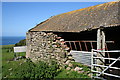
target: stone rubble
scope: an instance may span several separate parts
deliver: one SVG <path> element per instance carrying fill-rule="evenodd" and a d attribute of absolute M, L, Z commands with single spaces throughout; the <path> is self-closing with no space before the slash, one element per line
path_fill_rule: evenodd
<path fill-rule="evenodd" d="M 60 66 L 65 68 L 65 66 L 69 66 L 65 69 L 67 70 L 76 71 L 79 73 L 83 73 L 84 72 L 82 68 L 76 66 L 75 68 L 74 68 L 72 63 L 70 62 L 74 62 L 74 60 L 72 56 L 69 51 L 70 51 L 70 48 L 65 44 L 65 40 L 61 37 L 55 34 L 50 32 L 51 33 L 45 32 L 28 32 L 27 35 L 26 40 L 27 50 L 26 54 L 26 58 L 30 58 L 33 62 L 42 61 L 48 62 L 50 65 L 52 61 L 58 62 L 56 63 L 60 65 Z"/>
<path fill-rule="evenodd" d="M 55 59 L 53 60 L 57 62 L 61 65 L 68 64 L 72 61 L 73 58 L 67 56 L 67 55 L 69 52 L 67 51 L 71 49 L 68 47 L 67 46 L 65 43 L 64 39 L 62 39 L 62 37 L 56 35 L 56 34 L 49 32 L 51 33 L 43 32 L 28 32 L 27 35 L 26 39 L 27 49 L 26 58 L 31 58 L 33 62 L 35 62 L 39 60 L 44 61 L 46 61 L 51 62 L 48 60 L 52 60 Z"/>
<path fill-rule="evenodd" d="M 70 70 L 72 68 L 68 67 L 67 66 L 66 70 Z"/>
<path fill-rule="evenodd" d="M 77 67 L 73 70 L 76 71 L 81 71 L 82 69 L 83 68 Z"/>

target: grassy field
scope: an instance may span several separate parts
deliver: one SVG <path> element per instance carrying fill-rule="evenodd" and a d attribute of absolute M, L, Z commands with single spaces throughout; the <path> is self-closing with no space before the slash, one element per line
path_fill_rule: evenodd
<path fill-rule="evenodd" d="M 85 73 L 78 73 L 74 71 L 63 69 L 59 69 L 58 67 L 54 67 L 57 65 L 54 66 L 53 64 L 52 67 L 47 65 L 48 64 L 43 63 L 37 64 L 37 65 L 31 62 L 27 63 L 29 62 L 26 62 L 26 59 L 21 59 L 16 61 L 12 60 L 14 59 L 13 46 L 15 45 L 6 45 L 2 46 L 2 78 L 22 78 L 20 77 L 25 78 L 23 77 L 28 78 L 30 77 L 35 78 L 41 78 L 43 76 L 45 77 L 42 78 L 47 78 L 47 77 L 50 78 L 90 78 L 88 77 L 86 72 L 90 71 L 90 70 L 87 66 L 83 66 L 83 65 L 77 63 L 73 63 L 75 67 L 76 65 L 83 68 L 84 72 Z M 19 56 L 25 56 L 25 53 L 19 53 Z M 15 76 L 17 75 L 18 77 Z M 45 75 L 47 76 L 45 76 L 43 75 Z"/>
<path fill-rule="evenodd" d="M 13 47 L 15 45 L 5 45 L 3 46 L 2 47 L 2 77 L 6 78 L 10 78 L 12 74 L 13 72 L 14 74 L 14 68 L 15 70 L 18 66 L 19 68 L 19 65 L 25 60 L 23 59 L 16 61 L 13 60 L 14 56 Z M 25 53 L 18 53 L 22 56 L 25 56 Z"/>

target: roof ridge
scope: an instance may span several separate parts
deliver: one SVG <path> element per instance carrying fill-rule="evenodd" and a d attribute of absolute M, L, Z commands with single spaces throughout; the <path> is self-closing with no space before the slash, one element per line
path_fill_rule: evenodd
<path fill-rule="evenodd" d="M 65 13 L 60 14 L 52 17 L 38 25 L 30 30 L 31 31 L 51 31 L 72 32 L 79 32 L 83 30 L 89 29 L 90 27 L 90 29 L 99 28 L 99 27 L 101 24 L 107 26 L 109 25 L 114 26 L 114 25 L 119 23 L 118 20 L 119 22 L 118 18 L 119 20 L 118 11 L 118 5 L 120 1 L 120 0 L 119 1 L 115 1 L 109 2 L 102 4 L 97 5 L 89 7 L 76 10 Z M 87 11 L 84 11 L 85 10 Z"/>
<path fill-rule="evenodd" d="M 59 16 L 65 14 L 76 13 L 74 12 L 86 10 L 90 11 L 92 9 L 106 5 L 110 5 L 120 2 L 120 0 L 116 0 L 118 1 L 114 1 L 105 3 L 92 6 L 88 7 L 75 10 L 67 12 L 60 14 L 54 16 Z"/>

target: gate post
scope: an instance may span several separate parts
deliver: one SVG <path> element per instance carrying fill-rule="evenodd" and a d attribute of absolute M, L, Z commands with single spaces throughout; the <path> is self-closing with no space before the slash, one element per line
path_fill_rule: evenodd
<path fill-rule="evenodd" d="M 101 49 L 101 29 L 98 29 L 97 32 L 97 50 Z"/>
<path fill-rule="evenodd" d="M 100 27 L 97 31 L 97 50 L 105 51 L 105 33 L 104 32 Z M 97 59 L 97 61 L 96 61 L 98 65 L 104 65 L 105 61 L 104 59 L 99 60 L 101 59 Z M 104 52 L 100 53 L 98 51 L 97 56 L 98 57 L 105 57 L 105 53 Z M 102 70 L 98 67 L 97 66 L 97 71 L 101 72 Z"/>
<path fill-rule="evenodd" d="M 105 52 L 104 52 L 106 48 L 105 45 L 106 44 L 105 41 L 105 33 L 106 32 L 102 31 L 102 49 L 103 53 L 102 54 L 105 58 Z M 102 65 L 105 65 L 105 60 L 103 59 L 104 64 Z"/>

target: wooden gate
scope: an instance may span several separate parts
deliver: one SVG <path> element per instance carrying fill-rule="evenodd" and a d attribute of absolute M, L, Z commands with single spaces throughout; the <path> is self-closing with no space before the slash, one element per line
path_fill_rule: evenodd
<path fill-rule="evenodd" d="M 120 70 L 120 68 L 116 66 L 117 67 L 113 67 L 114 64 L 118 61 L 120 61 L 120 56 L 117 57 L 119 58 L 111 58 L 103 56 L 103 53 L 113 53 L 111 54 L 115 53 L 114 54 L 116 53 L 120 53 L 120 50 L 108 51 L 96 50 L 92 49 L 91 62 L 91 69 L 92 73 L 91 77 L 94 78 L 100 78 L 100 77 L 105 75 L 113 77 L 116 77 L 120 79 L 120 74 L 111 74 L 108 72 L 108 68 L 110 70 L 111 69 Z M 112 60 L 113 62 L 108 65 L 107 64 L 106 66 L 104 61 L 107 60 Z M 104 63 L 100 65 L 101 64 L 97 63 L 97 60 L 101 61 L 101 63 Z M 101 56 L 102 57 L 98 57 L 97 54 L 100 54 Z M 100 68 L 102 70 L 99 70 Z M 97 69 L 98 67 L 99 69 Z"/>
<path fill-rule="evenodd" d="M 97 41 L 65 41 L 68 46 L 69 46 L 71 50 L 70 53 L 73 57 L 76 63 L 77 62 L 82 63 L 82 64 L 90 66 L 91 64 L 91 56 L 92 52 L 91 54 L 91 49 L 95 48 L 95 45 L 97 45 Z M 108 50 L 107 45 L 107 43 L 114 43 L 114 41 L 106 41 L 106 50 Z M 97 49 L 97 46 L 96 47 Z"/>

